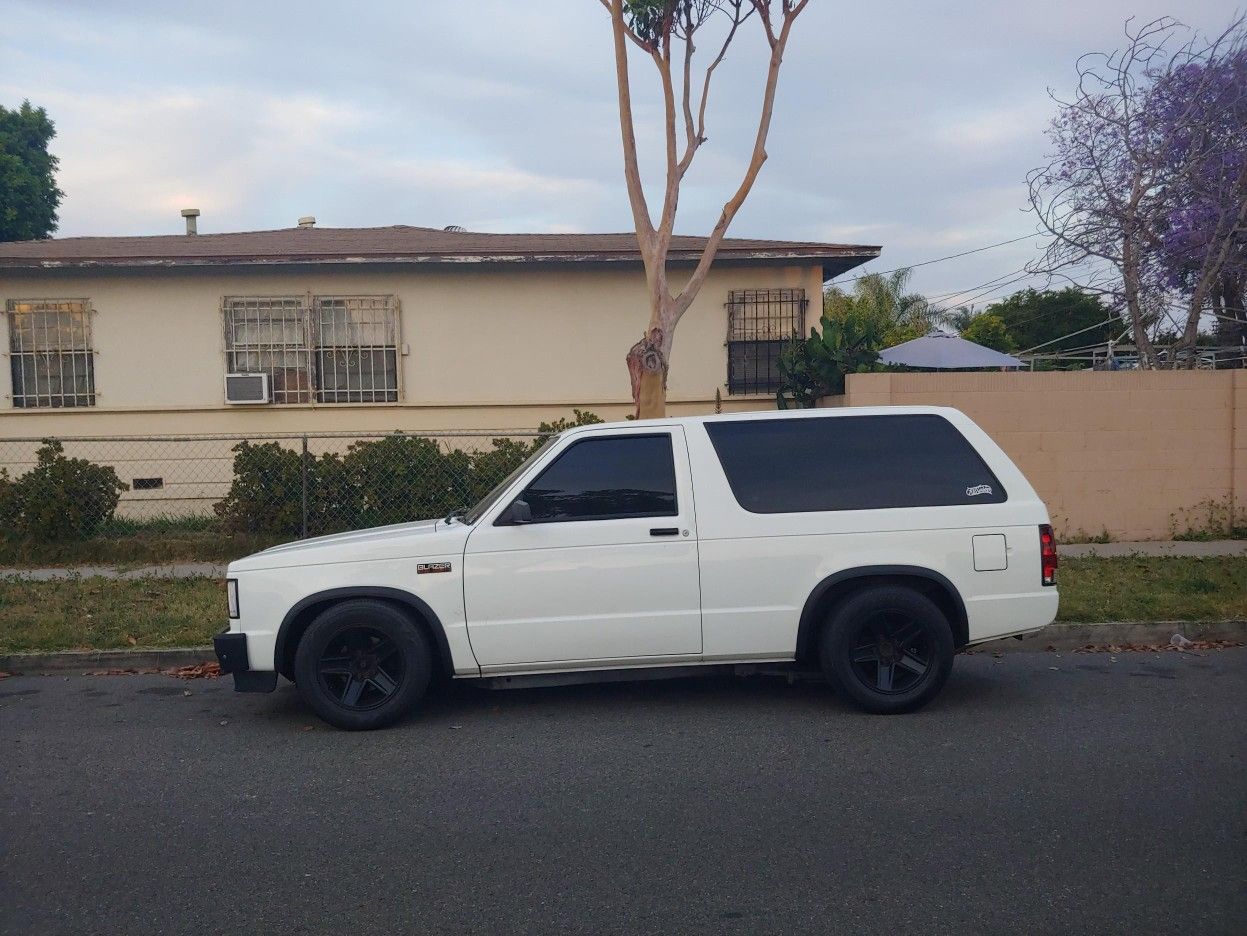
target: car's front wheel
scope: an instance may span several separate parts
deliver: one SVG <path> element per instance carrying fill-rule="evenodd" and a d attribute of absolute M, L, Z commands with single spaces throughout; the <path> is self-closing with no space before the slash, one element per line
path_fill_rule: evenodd
<path fill-rule="evenodd" d="M 950 624 L 938 607 L 925 595 L 905 586 L 883 586 L 860 590 L 836 606 L 825 625 L 820 644 L 820 663 L 829 681 L 857 706 L 872 713 L 889 714 L 915 710 L 930 701 L 941 689 L 951 670 L 955 648 Z"/>
<path fill-rule="evenodd" d="M 424 695 L 432 674 L 432 656 L 425 634 L 398 609 L 383 602 L 358 598 L 337 604 L 318 615 L 303 635 L 296 652 L 295 667 L 296 684 L 305 701 L 326 722 L 346 730 L 366 730 L 388 726 L 409 712 Z"/>

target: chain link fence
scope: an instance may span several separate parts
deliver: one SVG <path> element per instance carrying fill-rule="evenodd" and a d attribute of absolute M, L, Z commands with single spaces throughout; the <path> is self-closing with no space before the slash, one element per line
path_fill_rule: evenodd
<path fill-rule="evenodd" d="M 297 538 L 440 516 L 472 505 L 520 464 L 547 436 L 535 429 L 408 434 L 225 435 L 0 439 L 0 534 L 31 541 L 84 538 L 158 528 L 250 533 L 276 537 Z"/>

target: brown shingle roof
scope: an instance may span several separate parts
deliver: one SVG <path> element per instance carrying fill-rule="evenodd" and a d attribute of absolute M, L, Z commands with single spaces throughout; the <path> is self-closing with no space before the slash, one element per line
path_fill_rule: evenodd
<path fill-rule="evenodd" d="M 120 237 L 83 237 L 0 243 L 0 269 L 54 270 L 69 267 L 167 267 L 231 265 L 390 263 L 585 263 L 640 262 L 634 234 L 494 234 L 397 225 L 377 228 L 299 228 L 237 233 Z M 729 238 L 723 241 L 716 263 L 775 262 L 790 260 L 821 261 L 826 275 L 836 275 L 879 255 L 880 247 L 788 241 Z M 695 261 L 706 239 L 699 237 L 675 236 L 669 257 L 675 263 Z"/>

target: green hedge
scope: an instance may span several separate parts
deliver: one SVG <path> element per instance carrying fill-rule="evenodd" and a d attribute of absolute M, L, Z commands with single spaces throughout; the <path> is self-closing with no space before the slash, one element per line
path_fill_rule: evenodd
<path fill-rule="evenodd" d="M 61 542 L 91 537 L 113 517 L 122 492 L 128 489 L 111 467 L 102 467 L 84 459 L 66 457 L 61 442 L 45 439 L 38 450 L 35 468 L 15 479 L 11 479 L 6 470 L 0 469 L 0 531 L 7 538 L 27 542 Z"/>
<path fill-rule="evenodd" d="M 549 436 L 570 427 L 602 422 L 595 414 L 576 410 L 574 419 L 541 424 L 537 438 L 525 442 L 502 438 L 493 439 L 489 448 L 476 451 L 456 449 L 443 450 L 433 439 L 396 433 L 380 440 L 354 442 L 345 454 L 306 455 L 307 533 L 315 535 L 437 517 L 471 506 L 534 452 Z M 304 454 L 275 442 L 256 444 L 244 441 L 234 448 L 234 480 L 226 497 L 213 508 L 227 530 L 239 532 L 295 537 L 303 532 Z"/>
<path fill-rule="evenodd" d="M 576 410 L 573 419 L 540 424 L 537 438 L 529 440 L 493 439 L 489 447 L 478 451 L 444 450 L 432 439 L 396 433 L 379 440 L 354 442 L 344 454 L 304 455 L 276 442 L 241 442 L 234 448 L 233 481 L 225 498 L 214 506 L 217 522 L 228 532 L 292 538 L 302 535 L 306 471 L 307 532 L 314 535 L 436 517 L 473 505 L 552 435 L 570 427 L 602 422 L 595 414 Z M 102 535 L 112 528 L 121 493 L 129 489 L 112 468 L 65 456 L 62 443 L 48 439 L 38 448 L 36 466 L 16 479 L 0 468 L 0 538 L 16 544 L 63 543 Z"/>

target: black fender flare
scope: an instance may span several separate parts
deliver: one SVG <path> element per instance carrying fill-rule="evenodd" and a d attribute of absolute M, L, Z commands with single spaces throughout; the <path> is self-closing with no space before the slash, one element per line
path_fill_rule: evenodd
<path fill-rule="evenodd" d="M 400 604 L 416 612 L 427 624 L 427 628 L 436 645 L 439 657 L 444 663 L 448 671 L 453 669 L 453 660 L 444 626 L 435 612 L 425 601 L 413 593 L 397 588 L 377 586 L 348 586 L 324 590 L 305 596 L 287 611 L 278 630 L 274 651 L 274 665 L 278 672 L 282 670 L 288 650 L 287 644 L 294 630 L 294 624 L 308 608 L 318 604 L 356 598 L 370 598 L 384 600 Z"/>
<path fill-rule="evenodd" d="M 797 644 L 798 658 L 809 649 L 822 623 L 822 599 L 835 587 L 856 579 L 898 577 L 921 578 L 933 583 L 946 594 L 954 613 L 951 623 L 954 629 L 954 638 L 958 646 L 964 645 L 967 639 L 968 618 L 964 601 L 956 587 L 946 576 L 929 568 L 905 565 L 875 565 L 850 568 L 831 574 L 818 583 L 807 598 L 800 615 Z"/>

